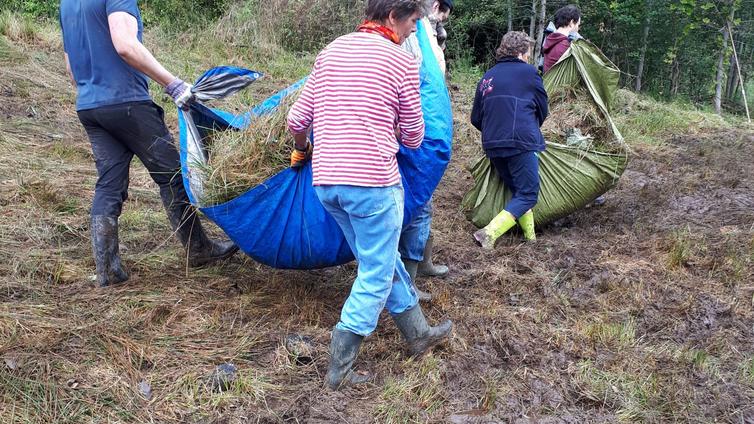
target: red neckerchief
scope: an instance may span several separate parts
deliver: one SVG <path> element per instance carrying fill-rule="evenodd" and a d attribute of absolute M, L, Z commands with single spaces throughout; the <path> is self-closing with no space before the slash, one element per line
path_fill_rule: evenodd
<path fill-rule="evenodd" d="M 358 26 L 357 31 L 360 32 L 376 34 L 380 35 L 396 44 L 400 45 L 400 37 L 392 30 L 374 21 L 365 20 L 362 24 Z"/>

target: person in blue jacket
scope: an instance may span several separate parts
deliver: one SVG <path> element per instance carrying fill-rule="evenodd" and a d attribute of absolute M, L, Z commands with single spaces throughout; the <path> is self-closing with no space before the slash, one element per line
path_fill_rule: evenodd
<path fill-rule="evenodd" d="M 506 34 L 496 52 L 497 63 L 485 73 L 477 87 L 471 115 L 471 123 L 482 132 L 482 142 L 484 150 L 502 181 L 512 191 L 512 197 L 504 209 L 484 228 L 474 233 L 474 238 L 484 249 L 492 249 L 497 239 L 518 223 L 526 240 L 535 240 L 533 208 L 537 203 L 540 186 L 539 176 L 538 153 L 545 150 L 545 141 L 540 129 L 548 114 L 548 97 L 536 68 L 528 63 L 532 41 L 524 32 L 513 31 Z"/>

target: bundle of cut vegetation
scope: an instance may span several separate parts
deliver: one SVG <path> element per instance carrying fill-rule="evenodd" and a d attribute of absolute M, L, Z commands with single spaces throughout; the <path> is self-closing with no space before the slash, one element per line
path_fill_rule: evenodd
<path fill-rule="evenodd" d="M 623 150 L 623 142 L 617 139 L 611 130 L 610 124 L 593 100 L 588 90 L 584 87 L 561 87 L 549 94 L 549 115 L 541 128 L 543 135 L 547 141 L 570 145 L 577 145 L 586 149 L 607 152 L 617 152 Z"/>
<path fill-rule="evenodd" d="M 292 137 L 287 128 L 287 114 L 298 96 L 298 91 L 284 98 L 276 109 L 270 112 L 253 118 L 246 129 L 236 131 L 230 130 L 214 132 L 209 138 L 207 146 L 209 160 L 202 170 L 204 174 L 204 194 L 201 201 L 205 205 L 217 205 L 231 200 L 268 179 L 289 166 L 289 157 L 292 146 Z"/>

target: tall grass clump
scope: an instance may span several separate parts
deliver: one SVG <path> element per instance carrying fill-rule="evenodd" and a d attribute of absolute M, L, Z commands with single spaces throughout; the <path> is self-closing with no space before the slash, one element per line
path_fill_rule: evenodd
<path fill-rule="evenodd" d="M 690 235 L 687 229 L 683 230 L 677 230 L 673 232 L 667 263 L 670 269 L 677 269 L 686 265 L 691 258 L 692 254 L 692 249 Z"/>
<path fill-rule="evenodd" d="M 13 41 L 33 41 L 38 38 L 38 28 L 32 18 L 15 13 L 9 10 L 0 11 L 0 35 L 2 35 Z"/>
<path fill-rule="evenodd" d="M 17 44 L 20 50 L 24 50 L 25 53 L 29 47 L 45 50 L 48 54 L 50 50 L 58 50 L 62 49 L 62 39 L 60 33 L 59 25 L 51 20 L 45 19 L 34 19 L 28 15 L 22 14 L 16 11 L 4 10 L 0 12 L 0 37 L 5 36 L 7 43 L 2 44 Z M 23 62 L 27 61 L 29 57 L 26 53 L 14 58 Z M 7 56 L 7 54 L 0 53 L 0 55 Z M 8 48 L 2 47 L 7 52 Z"/>
<path fill-rule="evenodd" d="M 17 13 L 20 13 L 28 17 L 39 18 L 55 18 L 58 14 L 59 4 L 60 0 L 0 0 L 0 9 L 11 10 Z"/>

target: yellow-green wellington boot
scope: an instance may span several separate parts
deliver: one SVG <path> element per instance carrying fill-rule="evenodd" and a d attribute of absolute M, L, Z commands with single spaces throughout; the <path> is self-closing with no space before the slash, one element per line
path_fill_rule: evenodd
<path fill-rule="evenodd" d="M 524 237 L 527 241 L 532 241 L 536 240 L 533 211 L 529 210 L 523 215 L 518 219 L 518 223 L 523 233 Z"/>
<path fill-rule="evenodd" d="M 484 228 L 474 233 L 474 238 L 481 247 L 486 250 L 493 250 L 496 239 L 498 238 L 516 225 L 516 219 L 512 214 L 505 210 L 503 210 Z"/>

